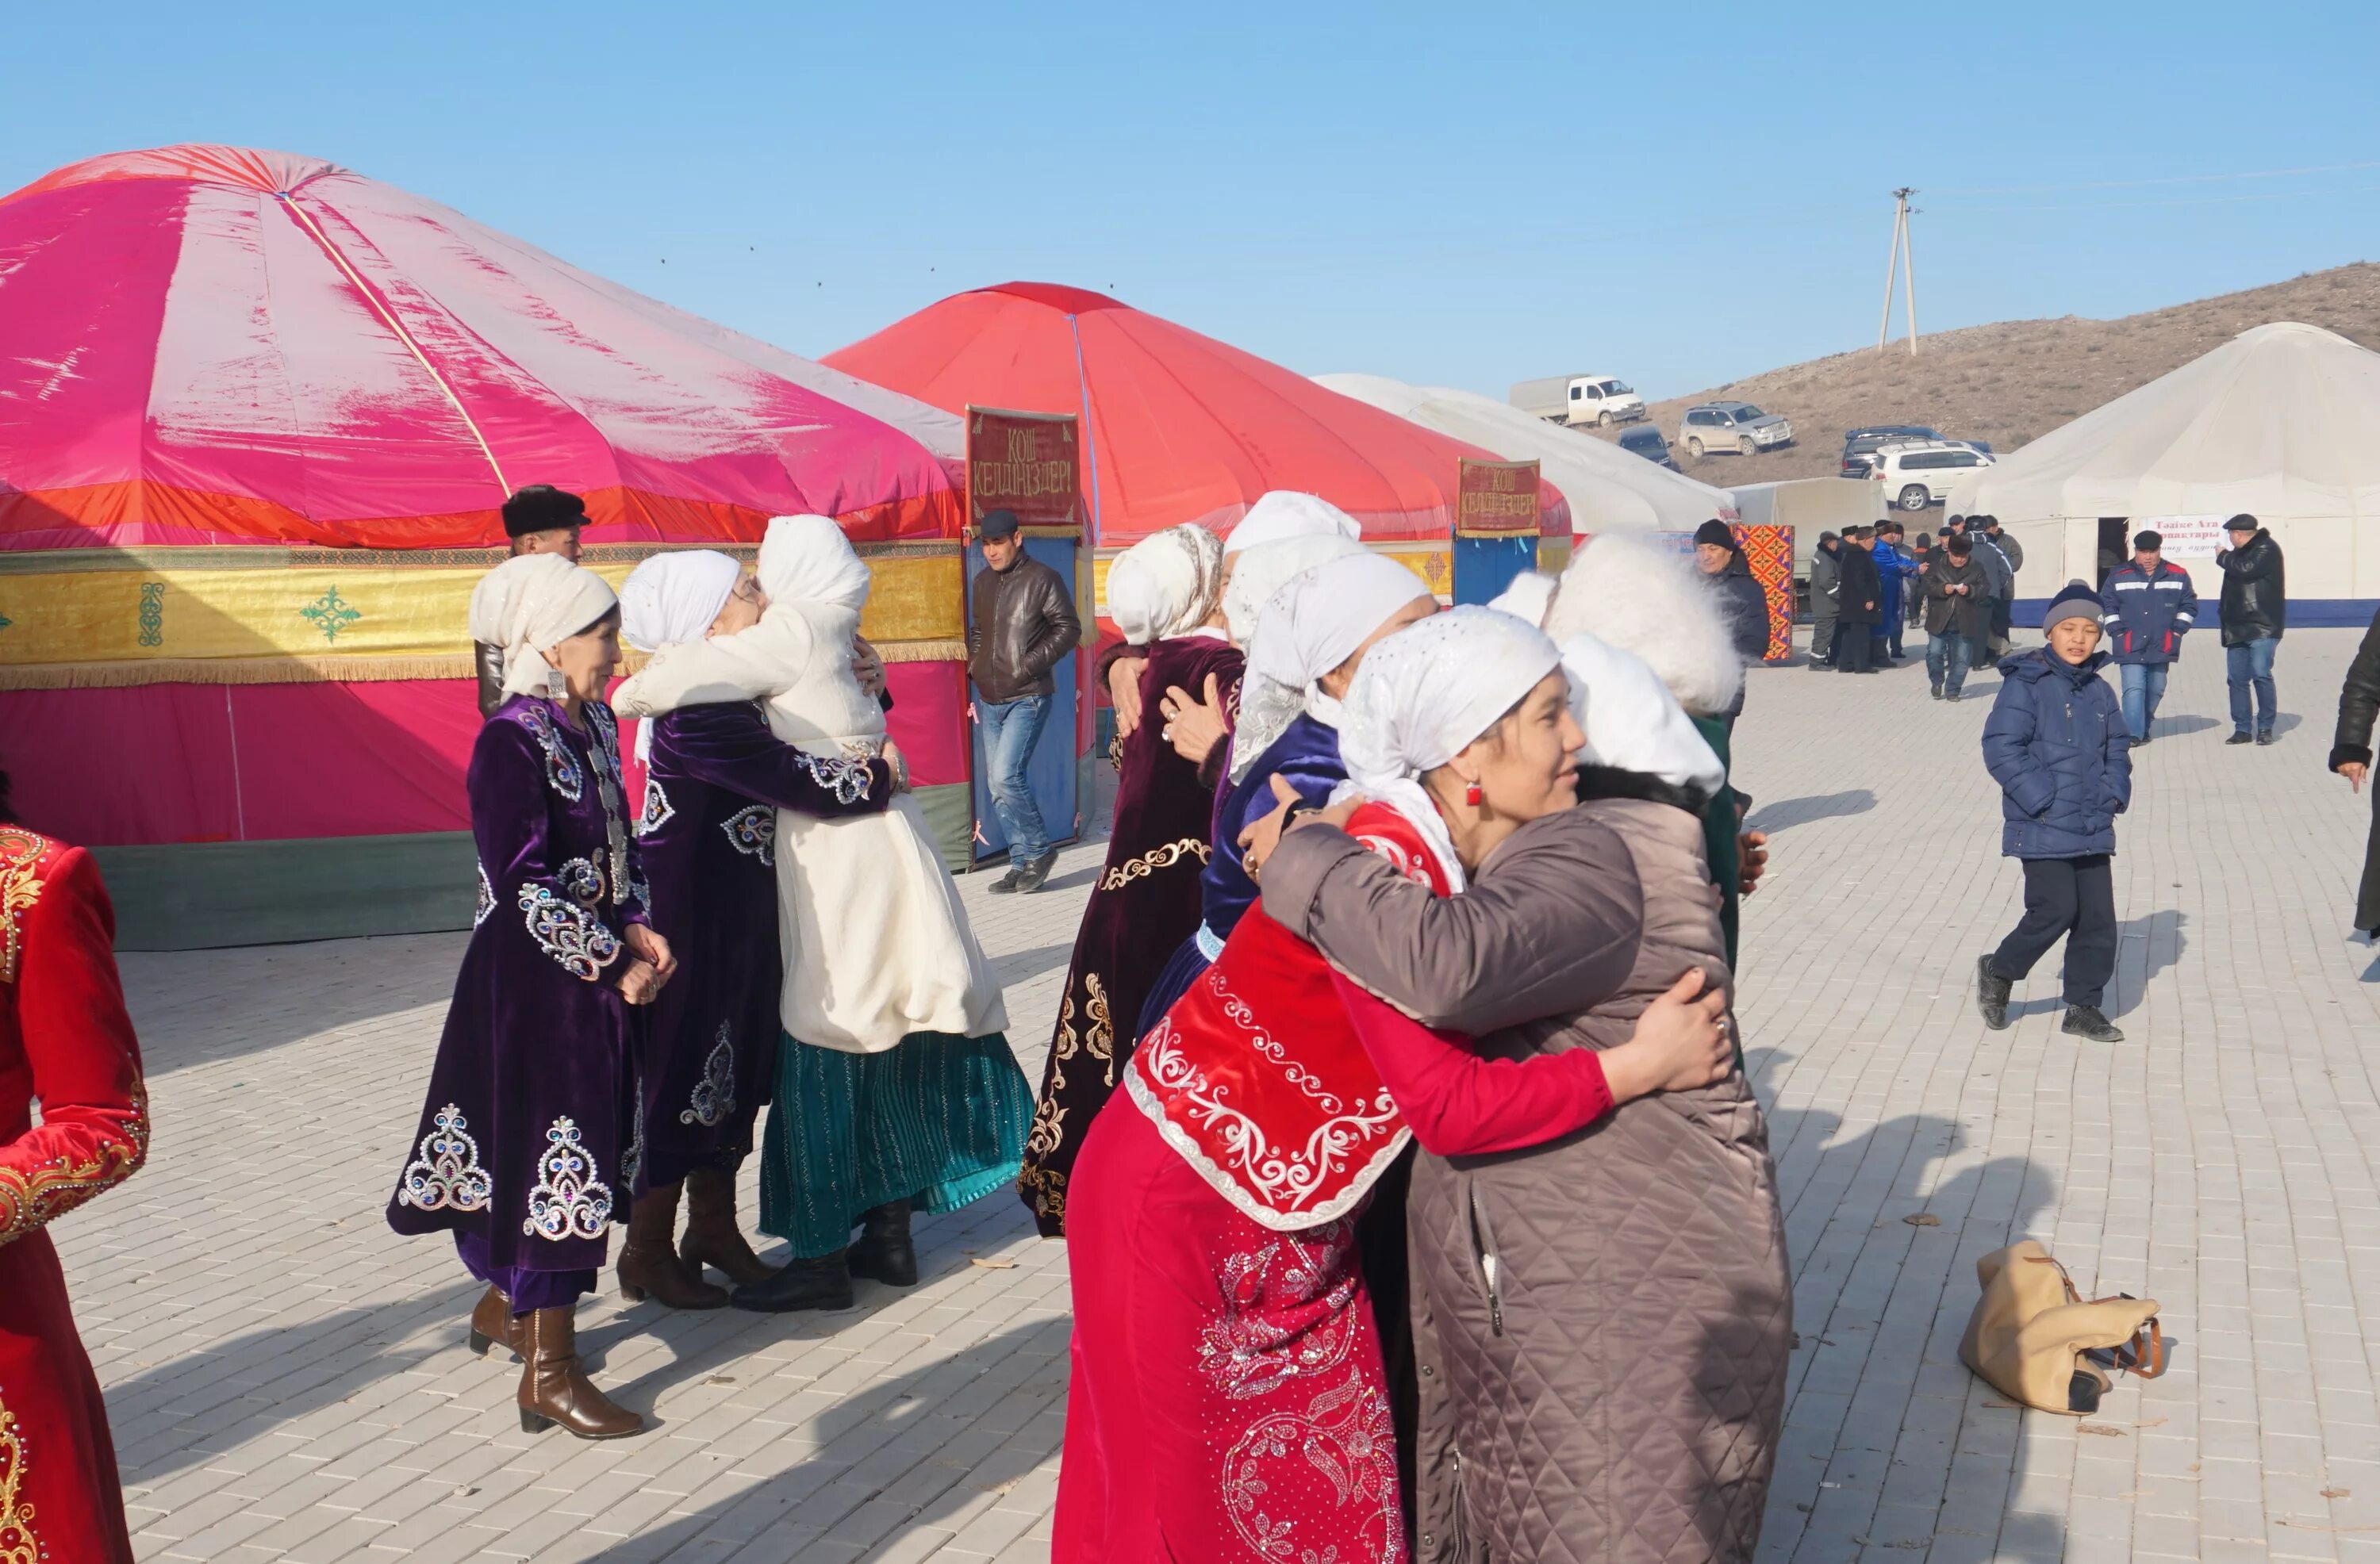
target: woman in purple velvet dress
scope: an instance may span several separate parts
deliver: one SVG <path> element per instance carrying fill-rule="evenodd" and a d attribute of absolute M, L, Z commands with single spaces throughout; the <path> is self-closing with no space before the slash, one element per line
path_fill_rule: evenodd
<path fill-rule="evenodd" d="M 1141 1004 L 1166 955 L 1196 927 L 1199 913 L 1198 872 L 1209 855 L 1214 791 L 1158 723 L 1143 723 L 1123 741 L 1109 854 L 1085 912 L 1066 982 L 1018 1186 L 1044 1237 L 1062 1235 L 1068 1177 L 1084 1134 L 1121 1079 Z M 1236 690 L 1244 660 L 1218 625 L 1221 543 L 1204 528 L 1184 525 L 1155 535 L 1119 556 L 1107 577 L 1107 606 L 1129 644 L 1147 650 L 1140 684 L 1148 710 L 1169 688 Z"/>
<path fill-rule="evenodd" d="M 503 1340 L 525 1361 L 516 1398 L 525 1432 L 558 1423 L 580 1437 L 613 1438 L 641 1432 L 642 1418 L 615 1405 L 587 1379 L 575 1351 L 574 1309 L 603 1262 L 609 1228 L 637 1178 L 632 1035 L 676 963 L 649 924 L 641 867 L 625 807 L 615 724 L 601 697 L 619 661 L 617 598 L 599 576 L 556 555 L 517 556 L 490 574 L 472 599 L 472 638 L 504 648 L 506 698 L 480 730 L 466 776 L 479 866 L 479 909 L 416 1130 L 386 1217 L 399 1233 L 453 1232 L 464 1266 L 489 1287 L 471 1315 L 474 1349 Z"/>
<path fill-rule="evenodd" d="M 895 791 L 896 752 L 856 769 L 830 767 L 774 737 L 757 701 L 690 705 L 640 723 L 638 744 L 648 771 L 638 837 L 650 891 L 650 915 L 683 967 L 652 1007 L 638 1068 L 645 1158 L 618 1269 L 624 1294 L 682 1308 L 719 1308 L 729 1295 L 702 1278 L 706 1263 L 740 1286 L 762 1283 L 777 1274 L 753 1253 L 737 1222 L 735 1182 L 774 1073 L 783 976 L 774 855 L 777 808 L 824 818 L 881 813 Z M 758 623 L 767 599 L 736 559 L 713 551 L 679 551 L 640 564 L 621 588 L 625 637 L 647 651 L 742 631 Z M 689 1211 L 683 1246 L 673 1249 L 674 1220 L 682 1191 Z"/>

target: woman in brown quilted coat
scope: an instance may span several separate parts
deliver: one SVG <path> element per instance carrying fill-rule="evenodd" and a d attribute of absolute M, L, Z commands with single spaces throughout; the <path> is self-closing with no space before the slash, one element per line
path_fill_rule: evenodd
<path fill-rule="evenodd" d="M 1740 1067 L 1713 1086 L 1643 1097 L 1573 1136 L 1515 1153 L 1416 1162 L 1409 1214 L 1415 1335 L 1422 1397 L 1414 1514 L 1420 1564 L 1751 1560 L 1779 1437 L 1791 1332 L 1791 1283 L 1765 1121 Z M 1474 1035 L 1482 1054 L 1508 1058 L 1623 1042 L 1636 1015 L 1690 968 L 1731 989 L 1698 812 L 1723 776 L 1716 758 L 1645 663 L 1584 635 L 1563 644 L 1585 734 L 1578 807 L 1524 825 L 1481 866 L 1464 895 L 1435 899 L 1322 820 L 1287 832 L 1262 864 L 1264 909 L 1357 980 L 1430 1025 Z M 1634 950 L 1615 992 L 1608 962 L 1580 958 L 1619 945 Z"/>

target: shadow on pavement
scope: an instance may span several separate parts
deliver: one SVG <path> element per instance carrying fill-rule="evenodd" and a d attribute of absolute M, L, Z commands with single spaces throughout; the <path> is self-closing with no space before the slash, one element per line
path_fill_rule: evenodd
<path fill-rule="evenodd" d="M 1873 793 L 1865 788 L 1833 794 L 1777 801 L 1759 806 L 1744 822 L 1744 830 L 1775 833 L 1797 826 L 1823 819 L 1852 816 L 1874 810 L 1876 801 Z"/>
<path fill-rule="evenodd" d="M 468 936 L 460 932 L 332 940 L 243 950 L 121 953 L 118 959 L 149 1076 L 242 1056 L 449 1000 Z M 303 992 L 308 1008 L 296 1008 L 286 996 Z"/>
<path fill-rule="evenodd" d="M 2178 963 L 2189 942 L 2182 930 L 2188 917 L 2179 910 L 2167 909 L 2119 922 L 2117 975 L 2108 995 L 2105 1012 L 2112 1019 L 2127 1015 L 2139 1007 L 2150 984 Z M 2135 940 L 2143 950 L 2135 967 Z"/>
<path fill-rule="evenodd" d="M 2224 722 L 2215 718 L 2198 715 L 2160 716 L 2151 724 L 2150 733 L 2152 740 L 2192 734 L 2224 726 Z"/>
<path fill-rule="evenodd" d="M 1769 1120 L 1795 1281 L 1796 1333 L 1787 1413 L 1759 1555 L 1824 1564 L 1904 1550 L 1943 1559 L 2059 1564 L 2067 1551 L 2065 1513 L 2015 1512 L 2010 1504 L 2039 1414 L 2014 1410 L 1958 1360 L 1959 1343 L 1979 1294 L 1975 1260 L 2033 1231 L 2057 1198 L 2050 1173 L 2024 1157 L 1995 1158 L 1936 1182 L 1942 1161 L 1963 1144 L 1960 1124 L 1937 1115 L 1901 1115 L 1839 1142 L 1840 1118 L 1823 1110 L 1781 1110 Z"/>
<path fill-rule="evenodd" d="M 789 1557 L 829 1533 L 855 1558 L 929 1526 L 963 1524 L 990 1495 L 1002 1494 L 1058 1449 L 1071 1320 L 1052 1317 L 1019 1323 L 906 1374 L 835 1400 L 789 1436 L 813 1448 L 811 1456 L 695 1513 L 651 1524 L 589 1560 L 721 1559 L 767 1531 L 774 1557 Z"/>

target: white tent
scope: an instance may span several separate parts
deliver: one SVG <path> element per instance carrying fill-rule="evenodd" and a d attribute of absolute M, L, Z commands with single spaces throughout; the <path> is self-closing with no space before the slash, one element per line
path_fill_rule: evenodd
<path fill-rule="evenodd" d="M 2096 579 L 2103 540 L 2129 554 L 2131 534 L 2146 527 L 2167 535 L 2167 554 L 2190 569 L 2203 596 L 2220 588 L 2213 559 L 2223 520 L 2244 511 L 2269 527 L 2289 559 L 2291 600 L 2303 622 L 2364 622 L 2380 589 L 2380 356 L 2332 332 L 2284 321 L 2262 326 L 2025 445 L 1961 482 L 1948 500 L 1949 513 L 1995 515 L 2026 550 L 2019 598 L 2046 600 L 2070 578 Z M 2340 604 L 2335 616 L 2319 606 L 2326 600 Z M 2345 604 L 2366 599 L 2361 615 Z"/>
<path fill-rule="evenodd" d="M 1559 427 L 1504 403 L 1474 393 L 1445 387 L 1419 387 L 1377 375 L 1334 373 L 1313 377 L 1328 389 L 1390 412 L 1438 432 L 1475 444 L 1507 460 L 1539 460 L 1542 477 L 1559 488 L 1568 502 L 1576 535 L 1645 529 L 1689 532 L 1712 517 L 1734 518 L 1736 503 L 1727 491 L 1691 479 L 1588 434 Z"/>

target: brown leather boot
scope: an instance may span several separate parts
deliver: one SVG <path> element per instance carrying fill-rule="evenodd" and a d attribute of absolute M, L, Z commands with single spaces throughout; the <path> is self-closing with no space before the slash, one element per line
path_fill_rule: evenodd
<path fill-rule="evenodd" d="M 539 1308 L 524 1317 L 524 1370 L 517 1395 L 522 1431 L 533 1434 L 557 1423 L 577 1437 L 605 1440 L 636 1435 L 644 1429 L 642 1417 L 612 1402 L 583 1373 L 575 1345 L 575 1306 Z"/>
<path fill-rule="evenodd" d="M 475 1354 L 485 1357 L 493 1345 L 502 1344 L 516 1357 L 521 1355 L 511 1300 L 492 1283 L 475 1305 L 471 1315 L 468 1345 Z"/>
<path fill-rule="evenodd" d="M 706 1264 L 724 1273 L 736 1287 L 749 1287 L 767 1280 L 776 1271 L 758 1257 L 738 1226 L 733 1171 L 716 1167 L 697 1169 L 686 1176 L 687 1227 L 678 1252 L 689 1273 L 699 1278 Z"/>
<path fill-rule="evenodd" d="M 649 1297 L 669 1308 L 691 1310 L 716 1309 L 726 1305 L 727 1292 L 700 1279 L 699 1273 L 682 1266 L 672 1243 L 681 1186 L 673 1184 L 650 1190 L 633 1203 L 628 1231 L 617 1262 L 617 1278 L 622 1296 L 630 1303 L 643 1302 Z"/>

